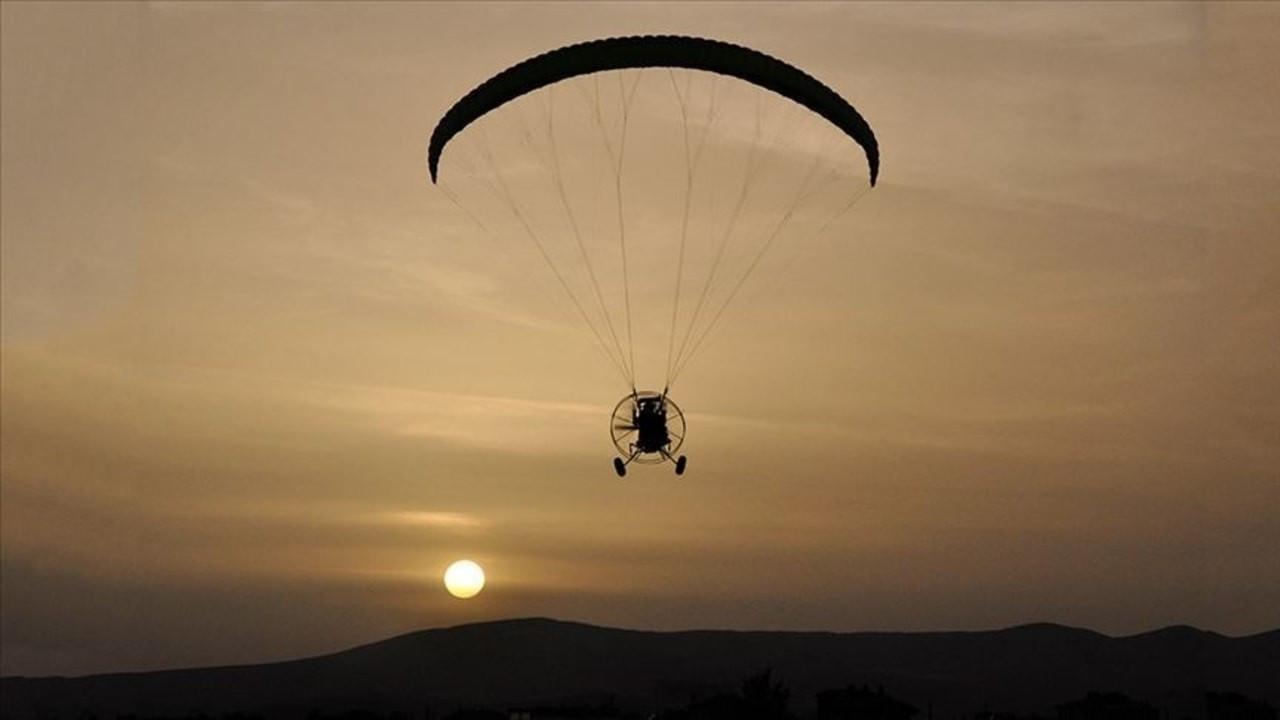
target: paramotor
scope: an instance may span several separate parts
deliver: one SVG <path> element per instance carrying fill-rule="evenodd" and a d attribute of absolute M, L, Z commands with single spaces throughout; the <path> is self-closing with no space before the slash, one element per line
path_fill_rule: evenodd
<path fill-rule="evenodd" d="M 782 248 L 798 249 L 803 240 L 823 236 L 878 179 L 880 150 L 869 123 L 845 98 L 804 71 L 762 52 L 717 40 L 679 36 L 636 36 L 601 39 L 562 47 L 519 62 L 476 86 L 448 109 L 434 127 L 426 151 L 430 179 L 509 253 L 528 252 L 519 267 L 545 264 L 574 316 L 625 380 L 629 392 L 616 407 L 610 425 L 619 476 L 630 462 L 674 462 L 683 474 L 684 416 L 667 393 L 751 277 L 771 274 L 766 264 Z M 638 391 L 638 367 L 660 391 Z"/>

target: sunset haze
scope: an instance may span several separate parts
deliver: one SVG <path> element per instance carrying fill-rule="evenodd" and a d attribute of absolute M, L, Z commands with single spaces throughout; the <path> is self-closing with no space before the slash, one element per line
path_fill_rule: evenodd
<path fill-rule="evenodd" d="M 1125 636 L 1179 623 L 1239 636 L 1280 627 L 1280 5 L 1264 3 L 2 3 L 2 159 L 1 674 L 68 674 L 259 662 L 330 652 L 408 631 L 530 615 L 634 629 L 979 630 L 1045 621 Z M 883 156 L 879 181 L 832 229 L 740 297 L 672 390 L 688 420 L 688 473 L 638 465 L 619 481 L 605 424 L 627 387 L 557 297 L 546 269 L 513 263 L 428 176 L 424 154 L 432 127 L 456 100 L 488 77 L 530 56 L 591 38 L 664 33 L 714 38 L 757 49 L 803 69 L 848 99 L 874 127 Z M 446 566 L 464 556 L 484 567 L 484 592 L 461 603 L 440 584 Z"/>

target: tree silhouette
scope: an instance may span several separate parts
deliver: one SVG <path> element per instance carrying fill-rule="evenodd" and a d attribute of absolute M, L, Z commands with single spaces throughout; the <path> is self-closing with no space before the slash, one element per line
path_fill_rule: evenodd
<path fill-rule="evenodd" d="M 741 693 L 744 701 L 745 720 L 784 720 L 791 717 L 787 710 L 791 694 L 789 689 L 780 681 L 773 681 L 771 667 L 757 674 L 750 676 L 743 681 Z"/>

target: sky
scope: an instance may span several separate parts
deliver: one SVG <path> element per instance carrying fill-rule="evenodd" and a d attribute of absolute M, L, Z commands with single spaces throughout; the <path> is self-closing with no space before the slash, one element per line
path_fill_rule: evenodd
<path fill-rule="evenodd" d="M 410 631 L 496 618 L 543 616 L 637 629 L 976 630 L 1047 621 L 1127 635 L 1179 623 L 1239 636 L 1280 628 L 1280 82 L 1280 7 L 1266 3 L 744 3 L 260 3 L 3 4 L 0 420 L 0 673 L 71 674 L 280 660 L 328 652 Z M 434 122 L 472 86 L 528 56 L 589 38 L 644 33 L 699 35 L 751 46 L 799 66 L 851 100 L 874 127 L 884 156 L 878 185 L 761 289 L 744 293 L 673 389 L 688 421 L 688 473 L 644 466 L 616 479 L 605 422 L 627 387 L 584 329 L 552 301 L 546 269 L 516 262 L 426 175 L 424 152 Z M 450 598 L 439 581 L 446 565 L 465 556 L 486 567 L 487 588 L 472 600 Z"/>

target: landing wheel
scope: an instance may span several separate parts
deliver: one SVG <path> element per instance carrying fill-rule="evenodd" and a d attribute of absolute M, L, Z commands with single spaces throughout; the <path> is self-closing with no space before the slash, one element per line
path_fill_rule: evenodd
<path fill-rule="evenodd" d="M 613 460 L 613 464 L 616 474 L 620 477 L 625 477 L 626 473 L 626 464 L 621 458 L 615 457 Z"/>
<path fill-rule="evenodd" d="M 687 462 L 687 457 L 682 455 L 676 459 L 675 464 L 675 473 L 678 475 L 682 475 L 685 470 Z"/>

